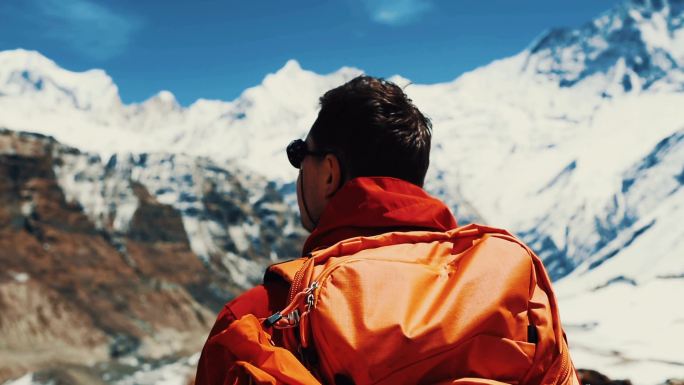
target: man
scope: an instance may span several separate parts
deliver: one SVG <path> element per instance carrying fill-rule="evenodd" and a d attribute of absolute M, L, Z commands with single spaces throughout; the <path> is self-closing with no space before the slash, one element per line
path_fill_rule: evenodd
<path fill-rule="evenodd" d="M 345 84 L 329 91 L 320 98 L 321 109 L 305 140 L 296 140 L 287 147 L 287 154 L 292 165 L 300 170 L 297 182 L 297 198 L 303 226 L 311 232 L 303 247 L 302 257 L 355 237 L 371 237 L 392 232 L 399 234 L 418 231 L 427 234 L 444 233 L 456 228 L 458 224 L 450 211 L 442 202 L 428 195 L 422 188 L 428 167 L 431 138 L 431 124 L 399 87 L 390 82 L 367 76 L 360 76 Z M 290 280 L 268 273 L 265 282 L 228 303 L 220 314 L 210 334 L 199 361 L 196 381 L 197 385 L 232 384 L 238 376 L 235 371 L 236 353 L 219 341 L 233 323 L 250 314 L 263 320 L 285 308 L 294 293 L 289 296 Z M 263 324 L 276 346 L 283 346 L 283 332 L 269 328 L 272 323 Z M 349 383 L 349 381 L 335 377 L 336 383 Z"/>

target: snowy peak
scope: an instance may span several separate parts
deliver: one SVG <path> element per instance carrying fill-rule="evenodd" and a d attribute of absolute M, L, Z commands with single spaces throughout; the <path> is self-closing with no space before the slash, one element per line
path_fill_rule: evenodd
<path fill-rule="evenodd" d="M 74 72 L 63 69 L 54 62 L 35 51 L 17 49 L 0 52 L 0 95 L 5 95 L 36 98 L 42 101 L 61 107 L 69 105 L 81 110 L 109 110 L 121 105 L 117 87 L 112 80 L 104 71 L 96 69 L 83 72 Z"/>
<path fill-rule="evenodd" d="M 182 108 L 178 102 L 174 94 L 167 90 L 162 90 L 153 96 L 142 103 L 143 108 L 150 110 L 154 110 L 160 113 L 167 113 L 173 111 L 180 111 Z"/>
<path fill-rule="evenodd" d="M 108 156 L 114 152 L 145 152 L 166 151 L 211 157 L 219 160 L 240 159 L 259 168 L 275 154 L 281 159 L 284 148 L 292 138 L 302 136 L 315 117 L 318 97 L 325 91 L 341 84 L 362 72 L 357 69 L 345 67 L 333 73 L 321 75 L 304 69 L 296 60 L 290 60 L 279 70 L 265 76 L 261 83 L 244 91 L 241 96 L 232 101 L 200 100 L 188 107 L 181 106 L 170 91 L 161 91 L 145 101 L 126 105 L 121 102 L 116 85 L 102 70 L 74 72 L 63 69 L 37 52 L 18 49 L 0 52 L 0 109 L 4 112 L 0 118 L 0 124 L 14 130 L 33 131 L 37 130 L 53 136 L 64 143 Z M 293 171 L 286 162 L 281 162 L 268 176 L 275 179 L 284 175 L 290 181 Z"/>
<path fill-rule="evenodd" d="M 607 95 L 648 89 L 655 86 L 678 90 L 684 87 L 684 0 L 631 0 L 607 12 L 581 27 L 574 29 L 565 28 L 553 29 L 546 33 L 529 48 L 529 55 L 523 70 L 558 82 L 561 87 L 569 87 L 589 80 Z"/>
<path fill-rule="evenodd" d="M 271 102 L 271 108 L 282 108 L 293 111 L 310 108 L 309 102 L 317 100 L 323 91 L 343 83 L 353 77 L 362 73 L 362 71 L 354 68 L 344 67 L 333 73 L 325 75 L 320 75 L 312 71 L 304 70 L 296 60 L 291 59 L 280 69 L 274 73 L 266 75 L 260 85 L 247 89 L 238 100 L 238 104 L 245 107 L 260 102 Z M 301 99 L 307 100 L 307 105 L 302 105 Z M 300 96 L 294 99 L 292 95 Z M 325 84 L 322 88 L 321 83 Z"/>
<path fill-rule="evenodd" d="M 294 59 L 289 59 L 286 63 L 278 72 L 280 74 L 286 74 L 290 73 L 303 71 L 302 67 L 298 61 Z"/>

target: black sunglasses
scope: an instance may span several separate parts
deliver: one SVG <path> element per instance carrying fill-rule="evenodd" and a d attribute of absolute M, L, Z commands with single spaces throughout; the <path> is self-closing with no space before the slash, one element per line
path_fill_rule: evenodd
<path fill-rule="evenodd" d="M 314 151 L 308 150 L 305 141 L 298 139 L 293 141 L 288 145 L 286 150 L 288 159 L 292 166 L 298 169 L 301 167 L 301 163 L 307 155 L 321 156 L 327 155 L 331 151 Z"/>

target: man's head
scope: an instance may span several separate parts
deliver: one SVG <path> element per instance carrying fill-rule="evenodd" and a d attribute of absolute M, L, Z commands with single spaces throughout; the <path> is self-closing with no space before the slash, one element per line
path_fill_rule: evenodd
<path fill-rule="evenodd" d="M 312 230 L 316 225 L 328 201 L 346 180 L 362 176 L 381 176 L 398 178 L 422 187 L 429 162 L 431 135 L 431 124 L 406 95 L 400 87 L 388 81 L 366 76 L 360 76 L 325 93 L 320 100 L 321 109 L 305 141 L 305 148 L 299 150 L 301 161 L 297 192 L 300 211 L 305 228 Z"/>

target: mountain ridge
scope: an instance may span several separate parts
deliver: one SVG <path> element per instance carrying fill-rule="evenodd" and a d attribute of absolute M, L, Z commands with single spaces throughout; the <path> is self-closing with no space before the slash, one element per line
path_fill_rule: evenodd
<path fill-rule="evenodd" d="M 649 319 L 634 316 L 635 309 L 656 313 L 663 304 L 656 299 L 647 304 L 629 302 L 630 295 L 645 301 L 682 292 L 684 231 L 676 219 L 682 213 L 684 76 L 684 1 L 629 1 L 601 15 L 583 27 L 549 31 L 517 55 L 501 59 L 440 85 L 404 84 L 404 90 L 433 121 L 433 152 L 425 188 L 447 202 L 461 222 L 478 221 L 510 229 L 526 241 L 543 259 L 563 300 L 563 310 L 576 363 L 589 367 L 596 362 L 613 378 L 628 373 L 635 383 L 653 384 L 665 377 L 657 373 L 677 374 L 684 357 L 671 345 L 672 336 L 683 336 L 681 311 L 668 308 L 657 325 L 673 335 L 655 334 L 635 342 L 632 332 Z M 87 161 L 66 162 L 75 171 L 59 180 L 62 186 L 90 186 L 88 189 L 64 187 L 69 199 L 79 203 L 93 224 L 110 217 L 113 233 L 124 231 L 134 216 L 110 216 L 102 202 L 110 202 L 119 190 L 103 181 L 116 174 L 121 180 L 138 180 L 148 187 L 148 195 L 180 212 L 192 252 L 205 261 L 208 250 L 249 251 L 253 236 L 253 222 L 222 228 L 220 218 L 248 213 L 267 187 L 279 203 L 256 207 L 264 210 L 296 211 L 293 182 L 297 173 L 285 160 L 284 148 L 290 140 L 303 137 L 316 116 L 318 96 L 362 72 L 351 67 L 324 76 L 303 69 L 295 60 L 233 101 L 198 100 L 189 107 L 178 106 L 172 95 L 162 92 L 140 104 L 123 105 L 106 90 L 102 108 L 80 109 L 89 103 L 76 102 L 36 74 L 22 75 L 22 69 L 4 69 L 0 53 L 0 125 L 54 135 L 66 143 L 99 154 L 111 167 L 97 166 L 91 176 Z M 224 166 L 261 180 L 247 189 L 255 198 L 236 205 L 230 191 L 211 190 L 191 194 L 191 187 L 204 183 L 187 171 L 199 164 Z M 227 278 L 245 287 L 258 279 L 258 266 L 226 252 L 214 259 Z M 194 221 L 198 202 L 206 209 L 206 221 Z M 276 236 L 278 225 L 264 228 L 264 238 Z M 208 183 L 222 180 L 207 167 Z M 133 201 L 142 199 L 131 190 L 123 195 Z M 126 198 L 115 203 L 126 213 Z M 219 211 L 212 199 L 223 195 Z M 270 261 L 271 255 L 261 255 L 260 264 Z M 83 191 L 111 191 L 103 195 Z"/>

